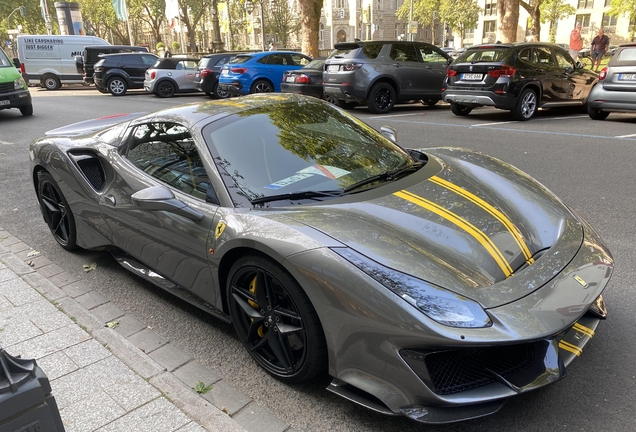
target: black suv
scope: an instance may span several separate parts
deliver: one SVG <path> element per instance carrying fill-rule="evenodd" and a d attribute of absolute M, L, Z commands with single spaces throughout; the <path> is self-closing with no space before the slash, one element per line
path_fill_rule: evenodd
<path fill-rule="evenodd" d="M 340 105 L 346 108 L 365 103 L 372 113 L 388 113 L 397 102 L 405 102 L 411 100 L 420 100 L 429 105 L 433 105 L 441 99 L 442 86 L 447 66 L 452 60 L 448 54 L 431 44 L 420 42 L 398 41 L 359 41 L 334 44 L 335 49 L 327 58 L 323 75 L 324 94 L 332 96 L 339 100 Z"/>
<path fill-rule="evenodd" d="M 158 56 L 148 53 L 122 53 L 104 55 L 102 59 L 97 62 L 94 67 L 94 80 L 96 88 L 103 93 L 109 92 L 114 96 L 121 96 L 125 94 L 128 89 L 142 89 L 144 86 L 145 72 L 156 63 Z"/>
<path fill-rule="evenodd" d="M 227 91 L 221 90 L 218 85 L 218 80 L 222 66 L 226 64 L 235 56 L 245 52 L 238 51 L 236 52 L 230 52 L 216 53 L 203 56 L 198 63 L 195 81 L 195 85 L 197 89 L 204 92 L 210 97 L 220 99 L 227 98 L 231 95 Z"/>
<path fill-rule="evenodd" d="M 83 75 L 83 82 L 86 84 L 93 84 L 94 65 L 100 60 L 102 55 L 115 53 L 138 52 L 148 52 L 147 48 L 138 46 L 116 45 L 97 45 L 95 46 L 85 46 L 84 48 L 83 55 L 74 57 L 77 72 Z"/>
<path fill-rule="evenodd" d="M 513 118 L 517 120 L 529 120 L 539 107 L 549 108 L 567 106 L 585 106 L 591 89 L 598 79 L 596 74 L 584 69 L 580 62 L 575 63 L 566 50 L 556 44 L 544 43 L 518 43 L 516 44 L 487 44 L 470 47 L 449 66 L 444 83 L 443 100 L 450 103 L 452 112 L 460 116 L 468 115 L 474 107 L 489 106 L 511 111 Z"/>

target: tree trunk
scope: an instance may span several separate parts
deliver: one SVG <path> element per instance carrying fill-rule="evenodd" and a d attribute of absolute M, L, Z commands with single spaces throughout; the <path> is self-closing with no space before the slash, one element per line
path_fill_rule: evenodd
<path fill-rule="evenodd" d="M 532 23 L 530 31 L 530 34 L 534 36 L 536 41 L 540 41 L 541 22 L 541 18 L 540 7 L 542 2 L 538 0 L 528 2 L 520 1 L 520 6 L 524 8 L 528 13 L 532 19 Z"/>
<path fill-rule="evenodd" d="M 323 4 L 323 0 L 301 0 L 299 3 L 301 11 L 301 20 L 302 42 L 301 48 L 303 53 L 313 58 L 319 57 L 319 35 L 320 15 Z"/>
<path fill-rule="evenodd" d="M 512 43 L 517 42 L 517 30 L 519 18 L 519 0 L 499 0 L 497 4 L 498 10 L 500 40 L 504 43 Z"/>

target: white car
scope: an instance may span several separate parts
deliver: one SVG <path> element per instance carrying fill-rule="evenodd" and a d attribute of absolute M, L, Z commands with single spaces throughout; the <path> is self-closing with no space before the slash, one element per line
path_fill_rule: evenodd
<path fill-rule="evenodd" d="M 196 78 L 198 59 L 187 57 L 170 57 L 166 58 L 160 58 L 151 68 L 146 71 L 144 85 L 145 90 L 163 98 L 172 97 L 175 93 L 182 92 L 194 92 L 198 91 L 196 84 Z"/>

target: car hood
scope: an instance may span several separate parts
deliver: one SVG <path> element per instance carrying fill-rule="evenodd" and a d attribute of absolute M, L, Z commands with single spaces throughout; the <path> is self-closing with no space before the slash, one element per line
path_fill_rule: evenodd
<path fill-rule="evenodd" d="M 554 278 L 574 257 L 581 246 L 583 235 L 582 222 L 560 201 L 542 185 L 514 167 L 489 156 L 460 149 L 425 149 L 430 159 L 424 173 L 417 173 L 402 180 L 357 195 L 357 201 L 301 207 L 286 216 L 310 226 L 336 239 L 350 248 L 387 267 L 413 276 L 479 302 L 485 308 L 500 306 L 528 295 Z"/>

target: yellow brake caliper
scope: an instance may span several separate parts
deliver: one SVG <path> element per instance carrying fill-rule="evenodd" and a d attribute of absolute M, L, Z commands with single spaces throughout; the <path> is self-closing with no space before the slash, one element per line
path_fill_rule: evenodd
<path fill-rule="evenodd" d="M 255 276 L 253 280 L 251 282 L 249 286 L 249 292 L 253 294 L 257 293 L 256 292 L 257 276 Z M 257 310 L 261 309 L 257 306 L 259 305 L 253 301 L 248 299 L 248 304 L 253 308 Z M 264 337 L 264 330 L 262 325 L 258 328 L 257 333 L 261 338 Z"/>

